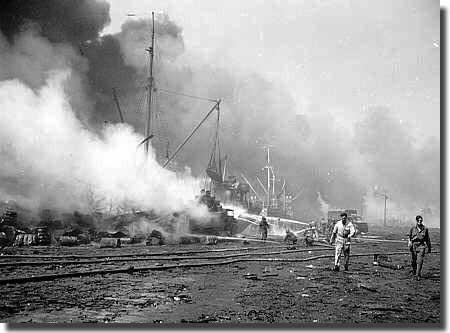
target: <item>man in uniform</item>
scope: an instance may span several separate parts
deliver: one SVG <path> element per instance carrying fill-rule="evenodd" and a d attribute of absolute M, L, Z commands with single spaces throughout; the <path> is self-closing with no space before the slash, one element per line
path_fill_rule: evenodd
<path fill-rule="evenodd" d="M 297 237 L 293 232 L 288 229 L 286 229 L 286 235 L 284 239 L 284 241 L 288 243 L 288 245 L 293 245 L 297 244 L 298 239 L 297 238 Z"/>
<path fill-rule="evenodd" d="M 325 218 L 321 218 L 321 220 L 320 229 L 321 233 L 325 234 L 327 230 L 327 221 L 326 223 Z"/>
<path fill-rule="evenodd" d="M 263 215 L 259 226 L 262 237 L 261 239 L 265 241 L 267 238 L 268 230 L 269 226 L 265 217 Z"/>
<path fill-rule="evenodd" d="M 423 224 L 423 218 L 419 214 L 416 218 L 416 226 L 411 228 L 409 234 L 408 244 L 411 254 L 411 259 L 412 273 L 416 276 L 417 280 L 420 280 L 423 263 L 424 258 L 426 249 L 431 253 L 431 243 L 428 230 Z"/>
<path fill-rule="evenodd" d="M 347 213 L 343 212 L 340 216 L 341 216 L 341 220 L 337 221 L 333 229 L 330 240 L 331 245 L 336 238 L 335 250 L 335 254 L 334 271 L 339 271 L 340 267 L 340 258 L 343 253 L 344 255 L 344 265 L 345 271 L 348 271 L 349 260 L 350 254 L 350 240 L 355 234 L 356 230 L 352 223 L 347 220 Z"/>

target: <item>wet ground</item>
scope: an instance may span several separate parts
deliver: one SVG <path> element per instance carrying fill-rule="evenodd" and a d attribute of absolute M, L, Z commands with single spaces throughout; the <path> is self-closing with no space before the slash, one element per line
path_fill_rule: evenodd
<path fill-rule="evenodd" d="M 16 258 L 0 257 L 0 263 L 5 263 L 53 260 L 44 255 L 108 255 L 217 249 L 239 249 L 235 251 L 207 253 L 168 255 L 157 257 L 141 257 L 149 260 L 139 262 L 137 256 L 130 262 L 112 262 L 65 265 L 52 263 L 36 266 L 0 266 L 2 278 L 11 278 L 106 268 L 141 267 L 162 267 L 172 264 L 171 269 L 65 278 L 46 281 L 4 284 L 0 286 L 0 321 L 12 323 L 220 323 L 241 323 L 326 324 L 335 323 L 347 325 L 360 324 L 440 324 L 440 254 L 427 255 L 422 279 L 417 281 L 409 274 L 408 255 L 396 255 L 383 259 L 389 268 L 374 265 L 372 256 L 352 257 L 350 272 L 335 272 L 331 270 L 333 258 L 325 258 L 303 262 L 261 261 L 237 261 L 230 264 L 195 267 L 173 267 L 178 264 L 206 262 L 218 263 L 225 260 L 252 258 L 306 258 L 323 255 L 333 255 L 333 250 L 316 247 L 300 252 L 260 255 L 254 253 L 285 251 L 287 246 L 276 248 L 274 243 L 244 245 L 241 241 L 214 245 L 189 244 L 158 247 L 130 246 L 119 249 L 100 249 L 95 245 L 69 248 L 49 247 L 9 248 L 5 253 L 35 255 L 39 258 Z M 405 251 L 405 244 L 397 242 L 365 242 L 353 244 L 352 253 L 377 253 Z M 404 232 L 388 231 L 381 238 L 399 240 L 404 238 Z M 247 257 L 225 257 L 240 253 L 253 253 Z M 439 234 L 435 229 L 432 233 L 432 239 L 438 242 Z M 439 252 L 439 243 L 433 246 L 433 252 Z M 200 256 L 217 256 L 211 259 L 201 259 Z M 242 250 L 249 247 L 258 249 Z"/>

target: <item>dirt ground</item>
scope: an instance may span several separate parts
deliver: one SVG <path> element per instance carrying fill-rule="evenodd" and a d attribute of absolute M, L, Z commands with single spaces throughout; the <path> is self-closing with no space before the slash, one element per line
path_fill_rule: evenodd
<path fill-rule="evenodd" d="M 429 254 L 426 258 L 422 281 L 416 281 L 410 274 L 408 255 L 389 256 L 389 265 L 400 269 L 381 267 L 373 264 L 373 257 L 352 257 L 349 272 L 335 272 L 331 270 L 333 259 L 327 258 L 304 262 L 241 262 L 225 265 L 184 268 L 174 268 L 167 270 L 86 276 L 47 281 L 0 285 L 0 321 L 11 323 L 206 323 L 224 324 L 249 323 L 303 324 L 316 325 L 333 323 L 346 325 L 369 324 L 419 324 L 440 325 L 440 254 Z M 235 242 L 204 245 L 197 244 L 156 247 L 135 246 L 121 249 L 99 249 L 96 245 L 69 248 L 48 247 L 10 248 L 4 253 L 45 255 L 50 254 L 108 254 L 174 251 L 193 249 L 215 249 L 256 246 Z M 0 270 L 3 278 L 113 267 L 128 267 L 131 262 L 105 263 L 93 265 L 85 264 L 66 266 L 51 264 L 43 266 L 1 266 Z M 406 251 L 405 244 L 396 242 L 354 242 L 351 253 Z M 332 249 L 321 251 L 268 255 L 263 258 L 304 258 L 326 254 L 334 254 Z M 406 236 L 404 230 L 388 230 L 382 235 L 384 239 L 400 240 Z M 153 265 L 167 265 L 167 261 L 155 259 L 149 262 L 132 262 L 135 267 Z M 433 252 L 439 252 L 439 230 L 432 230 Z M 274 243 L 257 244 L 260 248 L 257 252 L 283 250 L 270 248 Z M 0 257 L 0 263 L 23 261 L 31 259 L 9 259 Z M 180 259 L 169 263 L 190 262 Z M 231 251 L 225 254 L 239 253 Z"/>

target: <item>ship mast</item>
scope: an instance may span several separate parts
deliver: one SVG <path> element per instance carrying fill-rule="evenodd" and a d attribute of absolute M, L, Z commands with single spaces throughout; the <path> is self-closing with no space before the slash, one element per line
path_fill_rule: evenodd
<path fill-rule="evenodd" d="M 152 12 L 152 27 L 151 42 L 151 46 L 145 50 L 148 51 L 150 59 L 149 74 L 147 87 L 148 91 L 147 99 L 148 109 L 146 126 L 145 133 L 146 138 L 150 137 L 152 129 L 151 128 L 152 112 L 151 108 L 152 104 L 152 100 L 153 82 L 154 81 L 153 74 L 153 69 L 154 47 L 154 12 Z M 145 143 L 145 151 L 148 156 L 149 144 L 149 139 Z"/>
<path fill-rule="evenodd" d="M 154 12 L 152 12 L 152 21 L 151 44 L 146 50 L 149 54 L 150 63 L 146 88 L 148 93 L 147 96 L 147 116 L 145 130 L 145 138 L 139 143 L 138 147 L 145 143 L 145 152 L 148 157 L 149 143 L 154 136 L 152 128 L 152 106 L 153 100 L 152 95 L 155 90 L 155 82 L 153 74 L 153 69 L 155 42 L 155 29 Z M 198 100 L 202 100 L 215 103 L 213 107 L 201 121 L 192 131 L 182 143 L 178 146 L 176 150 L 171 156 L 167 156 L 167 160 L 163 165 L 163 169 L 175 158 L 178 153 L 194 134 L 198 129 L 207 119 L 211 113 L 215 110 L 219 111 L 221 100 L 212 99 L 198 96 L 171 91 L 164 89 L 159 89 L 159 92 L 163 92 L 169 94 L 192 98 Z M 127 16 L 136 16 L 136 14 L 127 14 Z M 116 103 L 118 107 L 119 108 L 118 102 Z"/>

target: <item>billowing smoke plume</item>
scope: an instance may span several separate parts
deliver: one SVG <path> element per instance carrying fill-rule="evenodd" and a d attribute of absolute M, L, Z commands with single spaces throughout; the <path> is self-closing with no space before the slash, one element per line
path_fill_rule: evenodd
<path fill-rule="evenodd" d="M 222 112 L 221 143 L 229 158 L 229 169 L 237 175 L 242 172 L 254 181 L 256 175 L 262 176 L 261 168 L 265 163 L 264 143 L 273 144 L 271 158 L 278 175 L 286 178 L 288 191 L 294 194 L 303 191 L 294 204 L 297 217 L 314 219 L 324 214 L 318 195 L 331 207 L 356 208 L 362 207 L 371 219 L 383 218 L 376 206 L 384 201 L 373 190 L 375 186 L 389 194 L 390 217 L 410 219 L 420 210 L 432 211 L 439 219 L 439 142 L 431 140 L 421 147 L 414 143 L 408 132 L 392 112 L 384 108 L 367 109 L 362 120 L 345 124 L 339 123 L 333 115 L 333 110 L 323 110 L 316 100 L 305 110 L 299 110 L 285 89 L 277 83 L 268 81 L 259 75 L 232 68 L 219 67 L 185 55 L 181 28 L 164 15 L 156 16 L 155 79 L 156 90 L 154 94 L 158 116 L 154 123 L 156 136 L 152 144 L 160 151 L 173 152 L 174 148 L 211 107 L 211 103 L 165 94 L 163 89 L 223 100 L 221 107 Z M 10 43 L 3 42 L 1 58 L 1 80 L 18 78 L 22 81 L 8 82 L 7 87 L 13 86 L 22 94 L 32 94 L 26 86 L 31 87 L 35 96 L 33 102 L 44 102 L 40 96 L 45 92 L 60 90 L 62 81 L 67 96 L 65 110 L 72 109 L 76 115 L 73 124 L 91 130 L 89 142 L 99 140 L 104 146 L 112 148 L 108 143 L 120 141 L 117 136 L 125 136 L 121 152 L 131 158 L 125 151 L 139 138 L 131 129 L 143 134 L 145 114 L 140 106 L 145 90 L 148 56 L 145 50 L 150 44 L 150 22 L 146 20 L 127 21 L 118 34 L 100 36 L 100 32 L 109 21 L 109 5 L 102 1 L 77 1 L 74 9 L 68 8 L 76 2 L 56 1 L 38 1 L 5 1 L 1 12 L 0 27 Z M 211 118 L 177 158 L 179 165 L 189 165 L 195 175 L 202 175 L 209 157 L 215 123 Z M 111 94 L 113 86 L 117 89 L 127 122 L 131 127 L 120 125 L 104 127 L 104 122 L 117 123 L 119 119 Z M 49 45 L 54 52 L 33 52 L 29 44 L 33 41 Z M 48 73 L 55 68 L 71 68 L 71 74 L 64 79 Z M 14 65 L 13 59 L 22 54 L 33 66 Z M 99 192 L 105 192 L 104 185 L 95 183 L 85 185 L 97 187 Z M 21 31 L 29 31 L 30 25 L 38 33 L 17 35 Z M 26 182 L 11 175 L 10 183 Z M 12 145 L 16 144 L 14 135 L 7 142 Z M 2 151 L 7 151 L 10 155 L 17 148 Z M 70 152 L 72 145 L 63 145 Z M 13 52 L 29 48 L 27 52 Z M 8 195 L 14 192 L 4 190 Z"/>
<path fill-rule="evenodd" d="M 39 206 L 57 209 L 88 211 L 94 208 L 87 206 L 90 201 L 89 194 L 104 201 L 104 205 L 129 205 L 128 209 L 151 209 L 158 213 L 184 210 L 193 205 L 193 199 L 199 188 L 197 181 L 188 175 L 178 175 L 162 168 L 151 155 L 147 160 L 144 154 L 137 151 L 137 144 L 142 138 L 127 125 L 107 125 L 99 135 L 86 129 L 75 116 L 65 98 L 63 85 L 68 73 L 56 72 L 51 74 L 46 84 L 36 92 L 17 80 L 4 81 L 0 83 L 0 105 L 3 110 L 14 110 L 4 113 L 0 122 L 0 142 L 2 142 L 2 155 L 8 157 L 8 163 L 2 167 L 2 178 L 13 180 L 8 193 L 17 191 L 18 195 L 32 198 Z M 95 209 L 104 210 L 100 206 Z"/>
<path fill-rule="evenodd" d="M 115 35 L 120 44 L 124 59 L 126 65 L 130 65 L 138 69 L 143 68 L 145 64 L 144 57 L 144 48 L 150 45 L 149 37 L 152 30 L 151 22 L 144 19 L 134 21 L 128 21 L 122 25 L 121 32 Z M 154 30 L 157 32 L 155 49 L 157 53 L 158 60 L 166 62 L 175 60 L 184 50 L 184 45 L 181 36 L 181 29 L 170 20 L 167 15 L 157 15 L 157 24 Z M 158 66 L 162 65 L 159 61 Z"/>
<path fill-rule="evenodd" d="M 155 160 L 153 150 L 147 158 L 137 146 L 144 137 L 125 124 L 106 124 L 96 131 L 92 130 L 80 115 L 74 112 L 73 105 L 92 107 L 86 96 L 85 76 L 89 63 L 68 44 L 50 43 L 48 39 L 40 36 L 36 30 L 26 30 L 15 35 L 10 42 L 1 36 L 0 43 L 0 61 L 2 69 L 0 73 L 0 108 L 2 112 L 0 123 L 0 151 L 3 162 L 0 172 L 0 195 L 2 200 L 14 200 L 21 206 L 36 212 L 44 207 L 63 212 L 75 210 L 82 212 L 107 211 L 111 207 L 120 208 L 124 212 L 140 210 L 153 210 L 157 215 L 186 210 L 194 214 L 204 214 L 203 210 L 197 207 L 194 199 L 200 188 L 198 180 L 190 176 L 189 169 L 177 174 L 162 168 Z"/>

